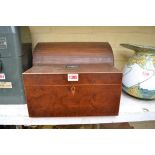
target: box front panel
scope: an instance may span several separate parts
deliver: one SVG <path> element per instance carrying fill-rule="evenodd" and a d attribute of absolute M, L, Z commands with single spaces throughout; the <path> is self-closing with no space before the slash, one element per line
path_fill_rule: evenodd
<path fill-rule="evenodd" d="M 117 84 L 116 85 L 102 84 L 97 85 L 97 84 L 92 85 L 94 84 L 87 85 L 89 84 L 85 84 L 81 85 L 61 85 L 47 86 L 49 85 L 43 86 L 27 86 L 25 87 L 25 91 L 27 98 L 27 102 L 28 106 L 29 114 L 32 117 L 48 117 L 53 116 L 57 117 L 66 116 L 99 116 L 112 115 L 116 115 L 118 114 L 120 98 L 121 89 L 121 85 Z"/>

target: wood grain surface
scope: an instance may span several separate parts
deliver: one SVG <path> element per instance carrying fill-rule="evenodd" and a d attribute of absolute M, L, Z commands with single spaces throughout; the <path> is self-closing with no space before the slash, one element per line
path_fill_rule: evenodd
<path fill-rule="evenodd" d="M 121 87 L 122 73 L 113 67 L 113 53 L 111 48 L 108 43 L 93 43 L 38 43 L 34 51 L 33 60 L 33 67 L 24 73 L 23 74 L 25 93 L 27 101 L 29 114 L 30 117 L 52 117 L 79 116 L 95 116 L 116 115 L 118 114 L 120 101 Z M 79 74 L 79 81 L 68 81 L 67 75 L 73 73 Z"/>
<path fill-rule="evenodd" d="M 103 42 L 61 42 L 56 42 L 54 43 L 38 43 L 35 48 L 34 51 L 33 56 L 34 54 L 33 63 L 34 65 L 38 65 L 61 64 L 90 64 L 107 63 L 113 65 L 114 60 L 113 59 L 113 54 L 111 46 L 110 47 L 109 43 Z"/>
<path fill-rule="evenodd" d="M 58 117 L 65 116 L 97 116 L 112 115 L 116 115 L 118 114 L 120 98 L 121 86 L 119 85 L 75 85 L 77 86 L 71 85 L 72 86 L 67 85 L 69 86 L 26 86 L 26 88 L 25 92 L 27 96 L 27 100 L 29 113 L 29 116 L 36 117 L 48 117 L 53 116 L 55 117 L 60 116 Z M 75 87 L 75 92 L 73 95 L 72 91 L 72 87 Z"/>

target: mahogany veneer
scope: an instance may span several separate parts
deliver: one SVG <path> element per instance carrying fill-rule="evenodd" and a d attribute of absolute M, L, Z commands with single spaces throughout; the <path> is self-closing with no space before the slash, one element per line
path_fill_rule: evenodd
<path fill-rule="evenodd" d="M 24 73 L 23 74 L 25 93 L 27 101 L 29 114 L 30 117 L 49 117 L 53 116 L 57 117 L 66 116 L 95 116 L 116 115 L 118 114 L 120 101 L 121 87 L 122 73 L 113 67 L 113 55 L 111 47 L 108 43 L 96 43 L 39 43 L 36 47 L 34 51 L 33 67 Z M 78 74 L 79 78 L 78 81 L 68 81 L 67 75 L 71 73 Z"/>

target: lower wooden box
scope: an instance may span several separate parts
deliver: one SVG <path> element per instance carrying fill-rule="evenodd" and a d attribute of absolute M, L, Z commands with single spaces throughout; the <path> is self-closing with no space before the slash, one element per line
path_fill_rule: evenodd
<path fill-rule="evenodd" d="M 94 65 L 81 65 L 72 69 L 68 69 L 65 65 L 43 66 L 35 66 L 23 74 L 24 81 L 25 93 L 27 101 L 29 114 L 30 117 L 51 117 L 51 116 L 55 117 L 74 116 L 96 116 L 117 115 L 119 110 L 120 97 L 121 93 L 121 85 L 122 73 L 117 70 L 111 66 L 103 64 L 97 64 L 99 65 L 92 64 Z M 68 74 L 72 74 L 70 73 L 78 74 L 79 78 L 78 81 L 68 81 Z"/>

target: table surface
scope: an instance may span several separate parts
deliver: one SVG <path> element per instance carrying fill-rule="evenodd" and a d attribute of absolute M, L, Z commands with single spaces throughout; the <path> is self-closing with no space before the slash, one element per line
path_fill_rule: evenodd
<path fill-rule="evenodd" d="M 11 105 L 0 105 L 0 124 L 3 125 L 59 125 L 80 124 L 96 124 L 122 122 L 127 122 L 144 121 L 155 120 L 155 100 L 149 101 L 136 99 L 122 92 L 120 104 L 119 115 L 117 116 L 111 116 L 83 117 L 54 117 L 30 118 L 28 115 L 27 106 L 26 104 L 16 105 L 17 104 Z"/>

